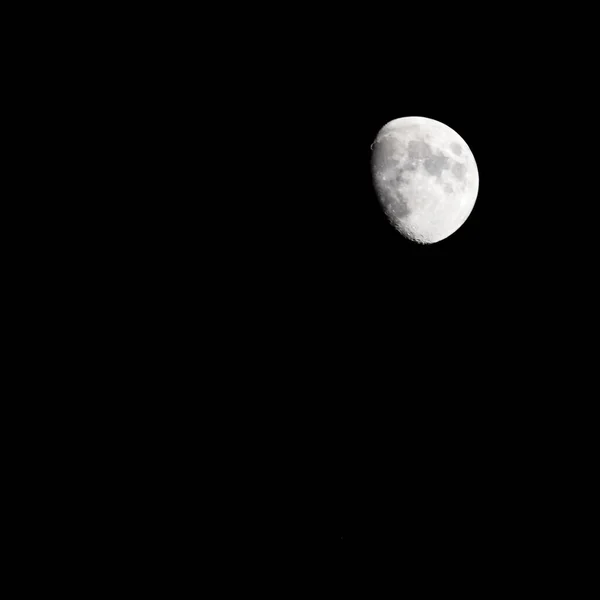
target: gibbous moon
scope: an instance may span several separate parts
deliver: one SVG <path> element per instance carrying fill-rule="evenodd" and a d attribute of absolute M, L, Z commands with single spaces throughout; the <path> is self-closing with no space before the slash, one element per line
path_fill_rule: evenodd
<path fill-rule="evenodd" d="M 405 117 L 390 121 L 379 132 L 372 146 L 372 168 L 373 184 L 384 210 L 394 227 L 410 240 L 425 244 L 438 242 L 450 236 L 460 228 L 472 211 L 478 194 L 479 178 L 477 166 L 473 155 L 467 144 L 453 129 L 438 121 L 423 117 Z"/>

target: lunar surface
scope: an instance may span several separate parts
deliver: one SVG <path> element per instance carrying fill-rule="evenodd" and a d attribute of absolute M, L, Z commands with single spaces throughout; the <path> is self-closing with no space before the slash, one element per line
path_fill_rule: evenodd
<path fill-rule="evenodd" d="M 478 194 L 479 176 L 474 156 L 465 141 L 453 129 L 438 121 L 423 117 L 404 117 L 389 122 L 381 129 L 372 145 L 372 173 L 375 190 L 386 214 L 396 229 L 409 239 L 424 244 L 436 243 L 450 236 L 460 228 L 472 211 Z"/>

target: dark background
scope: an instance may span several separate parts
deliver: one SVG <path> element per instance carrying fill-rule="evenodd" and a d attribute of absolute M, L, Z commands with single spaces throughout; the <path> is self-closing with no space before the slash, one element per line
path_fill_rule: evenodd
<path fill-rule="evenodd" d="M 158 97 L 172 95 L 169 128 L 177 142 L 168 148 L 174 163 L 165 188 L 172 201 L 151 246 L 168 256 L 161 271 L 179 305 L 173 314 L 185 340 L 178 348 L 187 366 L 197 360 L 199 381 L 227 439 L 242 497 L 264 498 L 260 489 L 277 489 L 259 511 L 278 523 L 278 534 L 319 546 L 341 542 L 359 554 L 374 546 L 386 552 L 395 546 L 422 566 L 432 547 L 447 558 L 461 548 L 474 561 L 481 546 L 532 548 L 553 536 L 545 529 L 563 441 L 551 423 L 569 418 L 565 402 L 587 403 L 580 373 L 589 369 L 589 359 L 579 357 L 594 264 L 591 235 L 573 233 L 573 202 L 587 202 L 588 184 L 574 175 L 579 156 L 587 154 L 587 128 L 578 116 L 592 99 L 585 74 L 586 49 L 558 40 L 552 23 L 517 15 L 380 15 L 372 21 L 361 12 L 331 14 L 289 14 L 275 22 L 255 13 L 221 24 L 220 33 L 205 43 L 181 35 L 164 75 L 170 83 Z M 427 247 L 408 242 L 386 222 L 371 186 L 370 146 L 382 125 L 401 116 L 425 116 L 448 124 L 467 141 L 477 161 L 481 183 L 475 208 L 462 228 L 445 240 Z M 259 536 L 251 500 L 242 514 L 250 531 Z"/>
<path fill-rule="evenodd" d="M 549 24 L 530 23 L 523 17 L 478 16 L 474 21 L 436 19 L 433 25 L 420 14 L 417 27 L 372 29 L 357 17 L 304 29 L 284 45 L 289 54 L 270 46 L 242 77 L 233 105 L 257 125 L 250 130 L 260 146 L 250 179 L 258 191 L 242 197 L 238 219 L 259 215 L 257 228 L 249 232 L 238 272 L 236 252 L 231 256 L 238 282 L 234 304 L 243 324 L 242 368 L 263 399 L 272 396 L 292 414 L 285 428 L 299 448 L 308 495 L 321 531 L 334 521 L 347 548 L 393 547 L 396 539 L 412 557 L 434 546 L 446 556 L 462 544 L 467 554 L 495 539 L 497 549 L 520 539 L 524 549 L 558 534 L 558 526 L 544 532 L 559 467 L 553 472 L 558 433 L 545 423 L 568 418 L 565 402 L 588 403 L 579 374 L 589 369 L 589 359 L 579 357 L 587 320 L 579 321 L 589 302 L 594 259 L 589 237 L 572 233 L 568 207 L 581 200 L 589 208 L 587 184 L 575 176 L 577 156 L 588 151 L 577 116 L 591 99 L 585 83 L 585 50 L 572 46 L 569 55 Z M 479 196 L 473 212 L 461 229 L 441 243 L 423 247 L 406 241 L 387 223 L 372 192 L 369 168 L 370 146 L 380 127 L 392 119 L 411 115 L 431 117 L 453 127 L 469 144 L 480 170 Z"/>
<path fill-rule="evenodd" d="M 123 481 L 141 491 L 147 485 L 179 506 L 166 516 L 193 528 L 218 523 L 223 541 L 248 547 L 267 538 L 299 544 L 309 552 L 358 560 L 375 548 L 404 569 L 457 555 L 474 562 L 484 546 L 531 554 L 535 545 L 550 547 L 556 533 L 555 502 L 578 485 L 578 460 L 565 460 L 566 452 L 584 456 L 587 439 L 581 432 L 591 396 L 584 383 L 594 355 L 584 349 L 592 335 L 595 273 L 594 189 L 585 173 L 594 174 L 593 96 L 583 16 L 535 15 L 496 10 L 485 14 L 441 14 L 436 7 L 393 15 L 387 9 L 273 13 L 269 10 L 196 15 L 147 7 L 74 21 L 64 17 L 69 36 L 50 30 L 52 52 L 34 53 L 36 93 L 27 96 L 39 154 L 55 158 L 31 177 L 57 200 L 33 206 L 48 244 L 35 257 L 48 322 L 59 332 L 45 337 L 54 356 L 56 338 L 78 357 L 62 362 L 73 384 L 112 401 L 105 422 L 139 452 L 134 465 L 123 467 Z M 406 241 L 383 216 L 371 185 L 370 146 L 382 125 L 402 116 L 424 116 L 444 122 L 465 138 L 477 161 L 480 180 L 478 202 L 465 224 L 448 239 L 426 247 Z M 202 513 L 196 526 L 186 517 L 208 498 L 215 513 Z M 81 350 L 93 341 L 93 357 Z"/>

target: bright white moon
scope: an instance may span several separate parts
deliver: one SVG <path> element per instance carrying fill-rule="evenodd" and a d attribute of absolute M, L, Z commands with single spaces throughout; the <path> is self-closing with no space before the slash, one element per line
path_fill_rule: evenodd
<path fill-rule="evenodd" d="M 450 236 L 460 228 L 472 211 L 478 194 L 479 182 L 478 170 L 473 154 L 464 140 L 453 130 L 443 123 L 424 117 L 404 117 L 389 122 L 379 132 L 372 146 L 372 172 L 375 189 L 386 213 L 393 225 L 410 240 L 426 244 L 438 242 Z"/>

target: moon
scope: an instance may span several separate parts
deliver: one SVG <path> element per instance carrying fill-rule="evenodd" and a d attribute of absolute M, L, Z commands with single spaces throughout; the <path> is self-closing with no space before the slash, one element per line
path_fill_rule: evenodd
<path fill-rule="evenodd" d="M 457 231 L 468 218 L 476 202 L 479 186 L 479 173 L 474 157 L 469 147 L 459 134 L 443 123 L 426 117 L 404 117 L 390 121 L 380 129 L 372 146 L 372 175 L 374 188 L 385 213 L 394 227 L 407 238 L 418 243 L 429 244 L 443 240 Z"/>

